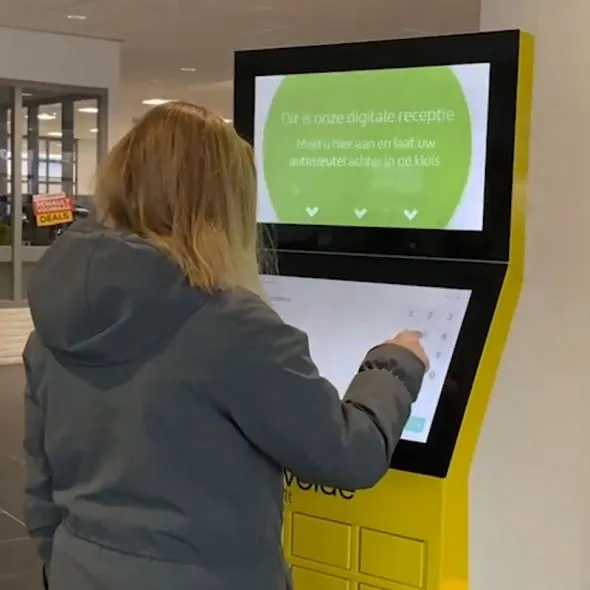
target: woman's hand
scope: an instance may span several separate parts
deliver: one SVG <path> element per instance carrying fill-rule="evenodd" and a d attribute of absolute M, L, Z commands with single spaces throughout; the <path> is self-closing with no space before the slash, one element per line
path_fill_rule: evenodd
<path fill-rule="evenodd" d="M 399 333 L 391 339 L 387 341 L 387 343 L 394 344 L 405 348 L 409 350 L 423 362 L 426 368 L 428 368 L 430 363 L 429 359 L 421 343 L 422 333 L 419 331 L 412 331 L 408 330 Z"/>

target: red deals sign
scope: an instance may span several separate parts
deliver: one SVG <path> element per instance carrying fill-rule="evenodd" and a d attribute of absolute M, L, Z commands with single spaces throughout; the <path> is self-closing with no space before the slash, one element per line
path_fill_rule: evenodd
<path fill-rule="evenodd" d="M 57 225 L 72 222 L 74 218 L 73 213 L 74 207 L 74 203 L 73 199 L 64 194 L 42 194 L 33 196 L 33 209 L 36 219 L 36 223 L 38 227 Z"/>

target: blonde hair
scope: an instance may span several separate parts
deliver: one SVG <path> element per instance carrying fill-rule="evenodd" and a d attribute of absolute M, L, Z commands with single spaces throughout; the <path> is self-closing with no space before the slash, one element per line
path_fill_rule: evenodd
<path fill-rule="evenodd" d="M 110 152 L 96 179 L 95 204 L 100 220 L 107 225 L 136 234 L 167 254 L 182 270 L 190 284 L 208 292 L 240 286 L 261 293 L 258 264 L 258 239 L 256 225 L 256 175 L 252 149 L 225 120 L 205 108 L 184 102 L 170 102 L 148 111 Z"/>

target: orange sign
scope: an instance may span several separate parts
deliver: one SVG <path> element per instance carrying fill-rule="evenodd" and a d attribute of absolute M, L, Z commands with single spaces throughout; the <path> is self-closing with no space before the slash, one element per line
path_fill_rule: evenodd
<path fill-rule="evenodd" d="M 43 194 L 33 196 L 33 209 L 36 219 L 37 226 L 40 227 L 70 223 L 74 220 L 74 200 L 64 194 Z"/>

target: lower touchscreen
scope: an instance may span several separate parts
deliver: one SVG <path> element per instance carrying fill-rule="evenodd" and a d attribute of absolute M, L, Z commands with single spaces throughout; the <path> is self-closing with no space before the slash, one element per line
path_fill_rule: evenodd
<path fill-rule="evenodd" d="M 461 327 L 463 323 L 471 293 L 465 290 L 394 284 L 368 283 L 324 279 L 278 276 L 264 276 L 264 285 L 273 306 L 284 321 L 308 333 L 312 356 L 321 374 L 332 382 L 343 397 L 351 380 L 369 349 L 405 329 L 421 330 L 424 334 L 423 345 L 431 361 L 431 365 L 403 434 L 403 440 L 423 443 L 427 441 Z"/>

